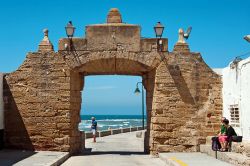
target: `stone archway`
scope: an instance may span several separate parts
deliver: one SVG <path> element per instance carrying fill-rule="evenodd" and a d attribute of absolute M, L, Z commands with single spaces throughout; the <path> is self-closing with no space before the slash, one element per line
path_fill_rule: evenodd
<path fill-rule="evenodd" d="M 104 58 L 100 58 L 88 61 L 84 64 L 79 64 L 79 66 L 75 66 L 74 71 L 71 75 L 71 80 L 75 80 L 71 82 L 71 87 L 76 87 L 72 90 L 71 97 L 74 98 L 81 99 L 81 91 L 84 90 L 84 82 L 82 78 L 86 76 L 93 75 L 134 75 L 141 76 L 143 81 L 144 86 L 146 90 L 146 98 L 147 112 L 148 118 L 147 123 L 148 129 L 147 127 L 148 135 L 150 132 L 150 125 L 152 106 L 153 91 L 154 87 L 155 73 L 155 65 L 159 65 L 160 61 L 155 55 L 147 56 L 152 59 L 152 66 L 146 65 L 143 61 L 139 62 L 138 60 L 131 59 L 127 59 L 128 55 L 132 56 L 137 57 L 144 55 L 145 54 L 137 53 L 122 52 L 112 51 L 106 52 L 98 52 L 90 53 L 88 57 L 95 57 L 97 53 L 97 57 L 106 57 Z M 80 121 L 79 116 L 74 115 L 70 122 L 74 122 L 77 131 L 77 126 Z M 79 100 L 75 104 L 76 107 L 74 112 L 79 113 L 82 100 Z M 149 152 L 149 135 L 145 139 L 145 151 Z"/>
<path fill-rule="evenodd" d="M 112 9 L 108 16 L 107 23 L 86 26 L 86 38 L 72 38 L 73 50 L 69 51 L 65 44 L 69 45 L 70 40 L 66 38 L 59 40 L 59 52 L 53 52 L 53 45 L 49 42 L 47 30 L 43 40 L 39 46 L 39 51 L 27 55 L 26 59 L 18 70 L 5 76 L 4 95 L 8 100 L 5 104 L 5 146 L 39 150 L 52 150 L 76 152 L 82 148 L 81 134 L 78 130 L 79 116 L 81 104 L 81 94 L 84 84 L 82 76 L 109 74 L 134 75 L 142 76 L 147 93 L 147 108 L 148 120 L 145 144 L 145 150 L 153 154 L 163 151 L 199 151 L 199 144 L 205 142 L 205 137 L 212 134 L 219 129 L 219 120 L 222 108 L 221 93 L 221 79 L 206 64 L 199 53 L 191 53 L 187 44 L 177 43 L 173 52 L 168 52 L 167 39 L 163 39 L 164 51 L 159 53 L 156 46 L 157 38 L 141 38 L 140 31 L 140 26 L 122 23 L 120 15 L 117 9 Z"/>

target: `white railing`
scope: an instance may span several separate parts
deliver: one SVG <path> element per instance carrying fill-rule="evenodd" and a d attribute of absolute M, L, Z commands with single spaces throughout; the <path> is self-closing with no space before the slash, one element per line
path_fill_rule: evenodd
<path fill-rule="evenodd" d="M 131 132 L 136 131 L 142 130 L 144 129 L 140 126 L 137 127 L 125 128 L 112 129 L 108 130 L 98 131 L 96 135 L 98 137 L 102 137 L 112 135 L 123 133 Z M 90 138 L 92 138 L 93 137 L 92 132 L 87 132 L 81 131 L 85 133 L 85 139 Z M 146 130 L 146 125 L 145 128 Z"/>

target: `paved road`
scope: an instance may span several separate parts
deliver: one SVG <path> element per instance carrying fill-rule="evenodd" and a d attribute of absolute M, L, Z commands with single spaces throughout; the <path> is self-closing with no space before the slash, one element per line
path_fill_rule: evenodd
<path fill-rule="evenodd" d="M 86 139 L 86 147 L 89 150 L 85 152 L 85 154 L 70 157 L 62 166 L 84 166 L 82 165 L 91 166 L 231 166 L 230 164 L 220 161 L 205 154 L 199 153 L 160 153 L 160 158 L 155 158 L 149 155 L 143 154 L 143 138 L 136 138 L 136 132 L 129 133 L 120 134 L 99 138 L 97 139 L 97 143 L 91 143 L 92 139 Z"/>
<path fill-rule="evenodd" d="M 170 165 L 187 166 L 234 166 L 230 164 L 216 159 L 203 153 L 195 152 L 191 153 L 161 153 L 159 156 L 160 158 Z"/>
<path fill-rule="evenodd" d="M 70 157 L 62 166 L 73 166 L 71 165 L 78 166 L 82 165 L 93 166 L 167 166 L 164 162 L 158 158 L 155 158 L 149 155 L 145 155 L 143 152 L 144 148 L 143 147 L 143 138 L 136 138 L 136 132 L 132 132 L 130 133 L 126 133 L 120 134 L 99 138 L 97 139 L 97 143 L 92 143 L 90 138 L 86 140 L 86 147 L 89 151 L 82 155 L 74 156 Z"/>

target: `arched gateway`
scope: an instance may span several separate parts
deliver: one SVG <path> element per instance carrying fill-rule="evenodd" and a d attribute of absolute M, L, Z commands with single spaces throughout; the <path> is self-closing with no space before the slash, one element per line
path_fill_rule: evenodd
<path fill-rule="evenodd" d="M 38 52 L 28 53 L 25 62 L 14 72 L 6 75 L 4 79 L 5 119 L 5 146 L 39 150 L 51 150 L 77 152 L 82 148 L 82 137 L 77 125 L 80 121 L 81 93 L 84 89 L 84 77 L 90 75 L 113 75 L 113 74 L 142 76 L 144 85 L 146 89 L 147 119 L 147 130 L 145 138 L 145 151 L 155 154 L 162 151 L 199 151 L 199 144 L 205 142 L 205 137 L 214 133 L 219 127 L 219 120 L 222 108 L 221 93 L 221 79 L 206 64 L 199 53 L 190 52 L 187 44 L 178 42 L 175 46 L 173 52 L 168 52 L 167 39 L 163 39 L 164 51 L 158 53 L 155 38 L 142 38 L 140 34 L 140 26 L 122 23 L 118 9 L 112 9 L 108 16 L 107 23 L 87 26 L 85 38 L 72 38 L 73 48 L 68 52 L 70 42 L 68 38 L 60 39 L 59 44 L 59 52 L 54 52 L 46 30 L 44 40 L 40 43 Z"/>

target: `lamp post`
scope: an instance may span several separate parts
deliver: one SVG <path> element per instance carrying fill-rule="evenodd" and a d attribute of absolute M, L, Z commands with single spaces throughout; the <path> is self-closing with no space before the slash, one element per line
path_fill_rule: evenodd
<path fill-rule="evenodd" d="M 75 28 L 72 23 L 72 21 L 69 21 L 66 27 L 65 27 L 67 38 L 68 36 L 69 42 L 69 51 L 72 51 L 73 44 L 72 41 L 73 35 L 74 37 Z"/>
<path fill-rule="evenodd" d="M 142 127 L 144 131 L 144 91 L 143 87 L 144 89 L 143 84 L 142 82 L 138 82 L 137 82 L 135 91 L 133 92 L 137 95 L 141 94 L 140 93 L 140 90 L 138 86 L 139 83 L 142 85 L 141 89 L 142 87 Z"/>
<path fill-rule="evenodd" d="M 161 39 L 164 29 L 164 27 L 159 21 L 155 26 L 154 28 L 156 37 L 157 39 L 157 50 L 159 51 L 163 51 L 163 43 Z"/>

